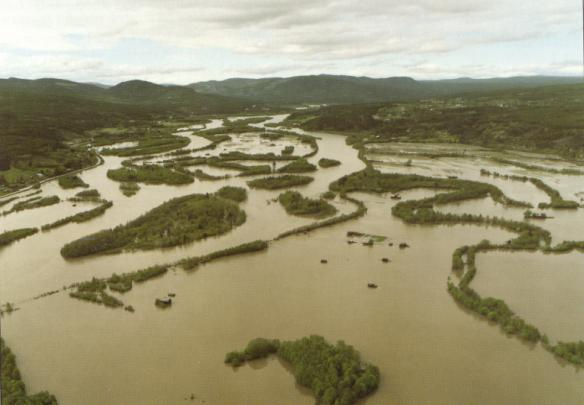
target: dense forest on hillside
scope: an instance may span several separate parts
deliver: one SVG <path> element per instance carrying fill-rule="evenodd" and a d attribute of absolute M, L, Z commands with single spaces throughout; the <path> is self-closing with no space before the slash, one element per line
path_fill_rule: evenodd
<path fill-rule="evenodd" d="M 82 143 L 88 136 L 88 131 L 98 128 L 124 126 L 147 129 L 162 125 L 162 120 L 191 119 L 203 115 L 241 112 L 251 107 L 250 103 L 233 98 L 198 93 L 191 88 L 179 86 L 164 86 L 142 81 L 125 82 L 111 88 L 107 88 L 55 79 L 26 80 L 16 79 L 0 79 L 0 188 L 16 189 L 32 182 L 96 164 L 98 159 Z"/>
<path fill-rule="evenodd" d="M 578 84 L 525 90 L 501 91 L 440 99 L 429 99 L 415 102 L 366 104 L 331 106 L 313 110 L 297 112 L 290 117 L 290 121 L 296 123 L 301 122 L 304 129 L 336 131 L 352 134 L 351 142 L 377 142 L 398 141 L 421 142 L 448 142 L 557 152 L 568 158 L 584 158 L 584 84 Z"/>

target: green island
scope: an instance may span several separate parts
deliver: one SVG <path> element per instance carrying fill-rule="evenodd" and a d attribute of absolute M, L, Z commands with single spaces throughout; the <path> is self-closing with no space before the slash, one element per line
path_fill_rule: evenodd
<path fill-rule="evenodd" d="M 298 186 L 310 184 L 314 179 L 308 176 L 290 175 L 284 175 L 282 176 L 278 176 L 266 177 L 249 181 L 247 183 L 249 187 L 253 188 L 271 190 L 275 190 L 288 188 Z"/>
<path fill-rule="evenodd" d="M 333 159 L 326 158 L 322 158 L 318 161 L 318 165 L 322 168 L 326 168 L 335 167 L 341 165 L 341 162 L 337 160 Z"/>
<path fill-rule="evenodd" d="M 216 195 L 223 198 L 237 202 L 244 202 L 247 198 L 247 189 L 240 187 L 228 186 L 224 186 L 216 192 Z"/>
<path fill-rule="evenodd" d="M 0 355 L 1 385 L 1 399 L 3 405 L 58 405 L 58 401 L 54 396 L 47 392 L 43 391 L 33 395 L 27 395 L 26 387 L 18 368 L 15 355 L 5 343 L 4 339 L 0 336 Z"/>
<path fill-rule="evenodd" d="M 214 181 L 223 180 L 227 178 L 227 176 L 217 176 L 209 174 L 200 169 L 196 169 L 193 173 L 194 177 L 199 180 L 204 181 Z"/>
<path fill-rule="evenodd" d="M 285 209 L 287 213 L 291 215 L 312 217 L 321 218 L 333 215 L 337 212 L 337 209 L 323 199 L 312 199 L 305 197 L 300 193 L 296 191 L 287 191 L 279 195 L 278 200 Z"/>
<path fill-rule="evenodd" d="M 112 169 L 108 170 L 107 177 L 115 181 L 126 183 L 137 183 L 155 184 L 180 185 L 193 183 L 194 180 L 192 176 L 186 173 L 177 171 L 166 167 L 151 165 L 147 165 L 145 166 L 140 166 L 124 167 L 117 169 Z"/>
<path fill-rule="evenodd" d="M 99 206 L 89 210 L 72 215 L 56 221 L 52 223 L 44 225 L 41 228 L 42 231 L 46 231 L 60 227 L 61 227 L 70 223 L 80 223 L 85 222 L 102 215 L 110 208 L 113 206 L 113 202 L 107 201 Z"/>
<path fill-rule="evenodd" d="M 117 253 L 123 250 L 144 250 L 178 246 L 209 237 L 223 234 L 245 222 L 246 215 L 235 203 L 213 195 L 193 194 L 173 199 L 155 208 L 138 218 L 125 224 L 112 229 L 104 230 L 69 243 L 61 249 L 62 256 L 70 259 L 89 255 L 109 253 Z"/>
<path fill-rule="evenodd" d="M 100 196 L 100 194 L 98 190 L 94 189 L 90 189 L 88 190 L 84 190 L 80 192 L 76 193 L 75 198 L 79 200 L 90 201 L 95 201 L 99 200 Z"/>
<path fill-rule="evenodd" d="M 317 170 L 316 166 L 310 163 L 305 159 L 298 159 L 278 169 L 278 173 L 301 173 L 312 172 Z"/>
<path fill-rule="evenodd" d="M 27 237 L 35 234 L 38 232 L 38 228 L 21 228 L 23 229 L 18 229 L 1 233 L 0 234 L 0 247 L 6 246 L 14 242 Z"/>
<path fill-rule="evenodd" d="M 87 188 L 90 186 L 82 180 L 79 176 L 75 175 L 65 175 L 58 178 L 58 183 L 60 187 L 64 189 L 83 188 Z"/>
<path fill-rule="evenodd" d="M 129 197 L 133 196 L 138 193 L 139 189 L 140 191 L 140 186 L 135 182 L 122 182 L 119 187 L 120 191 L 127 197 Z"/>
<path fill-rule="evenodd" d="M 231 352 L 226 355 L 224 362 L 237 368 L 247 362 L 275 355 L 290 365 L 292 373 L 297 383 L 311 390 L 319 405 L 351 405 L 372 394 L 377 390 L 380 380 L 380 376 L 378 368 L 362 361 L 358 352 L 351 346 L 341 341 L 334 345 L 330 344 L 322 336 L 312 335 L 295 341 L 283 341 L 258 338 L 250 341 L 245 349 L 240 352 Z"/>

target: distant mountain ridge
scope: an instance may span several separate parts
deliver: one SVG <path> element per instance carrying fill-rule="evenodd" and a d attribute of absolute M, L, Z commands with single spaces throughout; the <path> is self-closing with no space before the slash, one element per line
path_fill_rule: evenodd
<path fill-rule="evenodd" d="M 413 100 L 423 98 L 453 95 L 463 93 L 539 87 L 550 85 L 579 83 L 583 80 L 578 77 L 535 76 L 506 78 L 478 79 L 463 78 L 447 80 L 419 81 L 406 77 L 375 78 L 335 75 L 314 75 L 310 76 L 298 76 L 286 78 L 267 78 L 257 79 L 233 78 L 220 81 L 208 81 L 195 83 L 188 85 L 200 93 L 237 97 L 260 102 L 280 104 L 299 104 L 303 103 L 326 104 L 347 104 Z"/>

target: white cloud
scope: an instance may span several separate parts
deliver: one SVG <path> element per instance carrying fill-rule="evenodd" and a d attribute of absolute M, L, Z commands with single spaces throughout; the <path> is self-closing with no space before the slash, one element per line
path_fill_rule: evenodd
<path fill-rule="evenodd" d="M 568 33 L 576 34 L 581 27 L 580 4 L 572 0 L 521 2 L 509 0 L 290 0 L 3 0 L 0 9 L 0 49 L 7 54 L 18 56 L 27 74 L 54 74 L 93 71 L 95 77 L 125 77 L 132 74 L 154 77 L 186 77 L 188 73 L 198 72 L 199 77 L 213 75 L 223 63 L 216 61 L 205 70 L 200 70 L 201 63 L 193 59 L 181 64 L 167 63 L 169 69 L 176 69 L 176 75 L 162 67 L 163 60 L 154 67 L 133 66 L 120 55 L 99 58 L 93 55 L 123 45 L 125 40 L 141 40 L 167 49 L 195 53 L 210 49 L 221 49 L 234 55 L 233 59 L 258 60 L 266 73 L 310 71 L 326 62 L 338 66 L 345 64 L 369 66 L 377 60 L 390 57 L 397 61 L 439 57 L 485 46 L 495 46 L 541 40 Z M 0 77 L 13 71 L 12 63 L 0 64 Z M 249 63 L 240 63 L 240 73 L 245 72 Z M 270 66 L 285 66 L 290 68 L 273 71 Z M 553 62 L 542 55 L 542 63 L 549 65 Z M 574 59 L 578 56 L 579 49 L 574 51 Z"/>

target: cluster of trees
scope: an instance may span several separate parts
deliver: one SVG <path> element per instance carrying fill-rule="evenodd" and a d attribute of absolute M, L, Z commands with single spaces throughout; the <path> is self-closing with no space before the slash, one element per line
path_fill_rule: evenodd
<path fill-rule="evenodd" d="M 84 190 L 80 192 L 79 192 L 74 196 L 78 199 L 81 199 L 90 201 L 94 201 L 98 199 L 99 199 L 100 195 L 99 191 L 95 189 L 92 189 L 88 190 Z"/>
<path fill-rule="evenodd" d="M 285 209 L 288 214 L 300 216 L 318 217 L 320 218 L 334 215 L 337 211 L 337 209 L 323 199 L 312 199 L 305 197 L 297 191 L 287 191 L 279 195 L 278 199 L 280 203 Z"/>
<path fill-rule="evenodd" d="M 289 236 L 308 232 L 325 227 L 331 226 L 354 219 L 361 217 L 367 213 L 367 209 L 364 203 L 358 200 L 351 198 L 341 192 L 341 198 L 350 202 L 356 205 L 357 209 L 351 213 L 336 216 L 332 218 L 302 226 L 285 232 L 277 236 L 277 239 L 281 239 Z"/>
<path fill-rule="evenodd" d="M 82 180 L 79 176 L 75 175 L 66 175 L 58 178 L 58 183 L 60 187 L 64 189 L 81 188 L 87 188 L 90 186 Z"/>
<path fill-rule="evenodd" d="M 1 399 L 3 405 L 58 405 L 57 399 L 52 395 L 45 391 L 29 396 L 27 394 L 25 384 L 22 379 L 21 375 L 16 363 L 16 357 L 0 336 L 0 355 L 1 385 Z"/>
<path fill-rule="evenodd" d="M 210 166 L 220 168 L 236 170 L 240 172 L 239 176 L 244 176 L 263 175 L 270 174 L 272 171 L 270 165 L 246 165 L 241 163 L 230 161 L 224 161 L 218 158 L 209 158 L 206 163 Z"/>
<path fill-rule="evenodd" d="M 120 191 L 127 197 L 130 197 L 136 194 L 137 194 L 140 189 L 140 186 L 135 182 L 122 182 L 119 187 Z"/>
<path fill-rule="evenodd" d="M 186 270 L 191 270 L 202 264 L 210 262 L 217 259 L 236 255 L 261 251 L 266 250 L 269 246 L 268 241 L 257 240 L 252 242 L 246 243 L 230 248 L 219 250 L 206 255 L 188 258 L 182 260 L 177 264 Z"/>
<path fill-rule="evenodd" d="M 244 202 L 247 198 L 247 189 L 240 187 L 228 186 L 224 186 L 216 192 L 216 195 L 223 198 L 237 202 Z"/>
<path fill-rule="evenodd" d="M 0 247 L 6 246 L 16 241 L 27 237 L 35 234 L 39 231 L 38 228 L 23 228 L 14 230 L 10 231 L 7 231 L 0 234 Z"/>
<path fill-rule="evenodd" d="M 267 177 L 253 180 L 246 183 L 252 188 L 264 189 L 271 190 L 283 189 L 292 187 L 296 186 L 305 185 L 311 183 L 314 179 L 308 176 L 290 175 L 285 175 L 281 176 L 277 176 Z"/>
<path fill-rule="evenodd" d="M 316 166 L 310 163 L 305 159 L 298 159 L 278 169 L 278 173 L 301 173 L 312 172 L 317 170 Z"/>
<path fill-rule="evenodd" d="M 142 250 L 182 245 L 200 239 L 225 233 L 234 227 L 241 225 L 246 219 L 245 213 L 233 202 L 211 195 L 192 194 L 170 200 L 134 220 L 115 228 L 101 231 L 66 244 L 61 250 L 62 256 L 66 258 L 75 258 L 94 254 L 119 252 L 124 249 L 137 249 Z"/>
<path fill-rule="evenodd" d="M 145 165 L 143 166 L 122 167 L 118 169 L 110 169 L 107 173 L 107 177 L 115 181 L 122 182 L 131 182 L 129 183 L 139 182 L 149 184 L 158 184 L 179 185 L 193 183 L 194 180 L 192 176 L 184 172 L 181 172 L 165 167 L 153 165 Z"/>
<path fill-rule="evenodd" d="M 113 206 L 113 202 L 107 201 L 97 207 L 83 212 L 81 212 L 56 221 L 50 224 L 43 225 L 40 230 L 46 231 L 63 226 L 70 223 L 80 223 L 85 222 L 104 214 L 106 210 L 107 210 Z"/>
<path fill-rule="evenodd" d="M 333 167 L 341 165 L 341 162 L 337 160 L 333 159 L 326 158 L 322 158 L 318 161 L 318 165 L 323 168 L 326 168 Z"/>
<path fill-rule="evenodd" d="M 376 391 L 379 385 L 380 377 L 378 368 L 362 361 L 358 352 L 351 346 L 340 341 L 335 345 L 330 344 L 321 336 L 312 335 L 295 341 L 280 341 L 260 338 L 252 340 L 242 352 L 231 352 L 226 355 L 225 362 L 235 367 L 240 366 L 246 362 L 265 357 L 274 354 L 290 364 L 297 383 L 310 389 L 316 398 L 318 404 L 327 405 L 351 405 Z"/>

